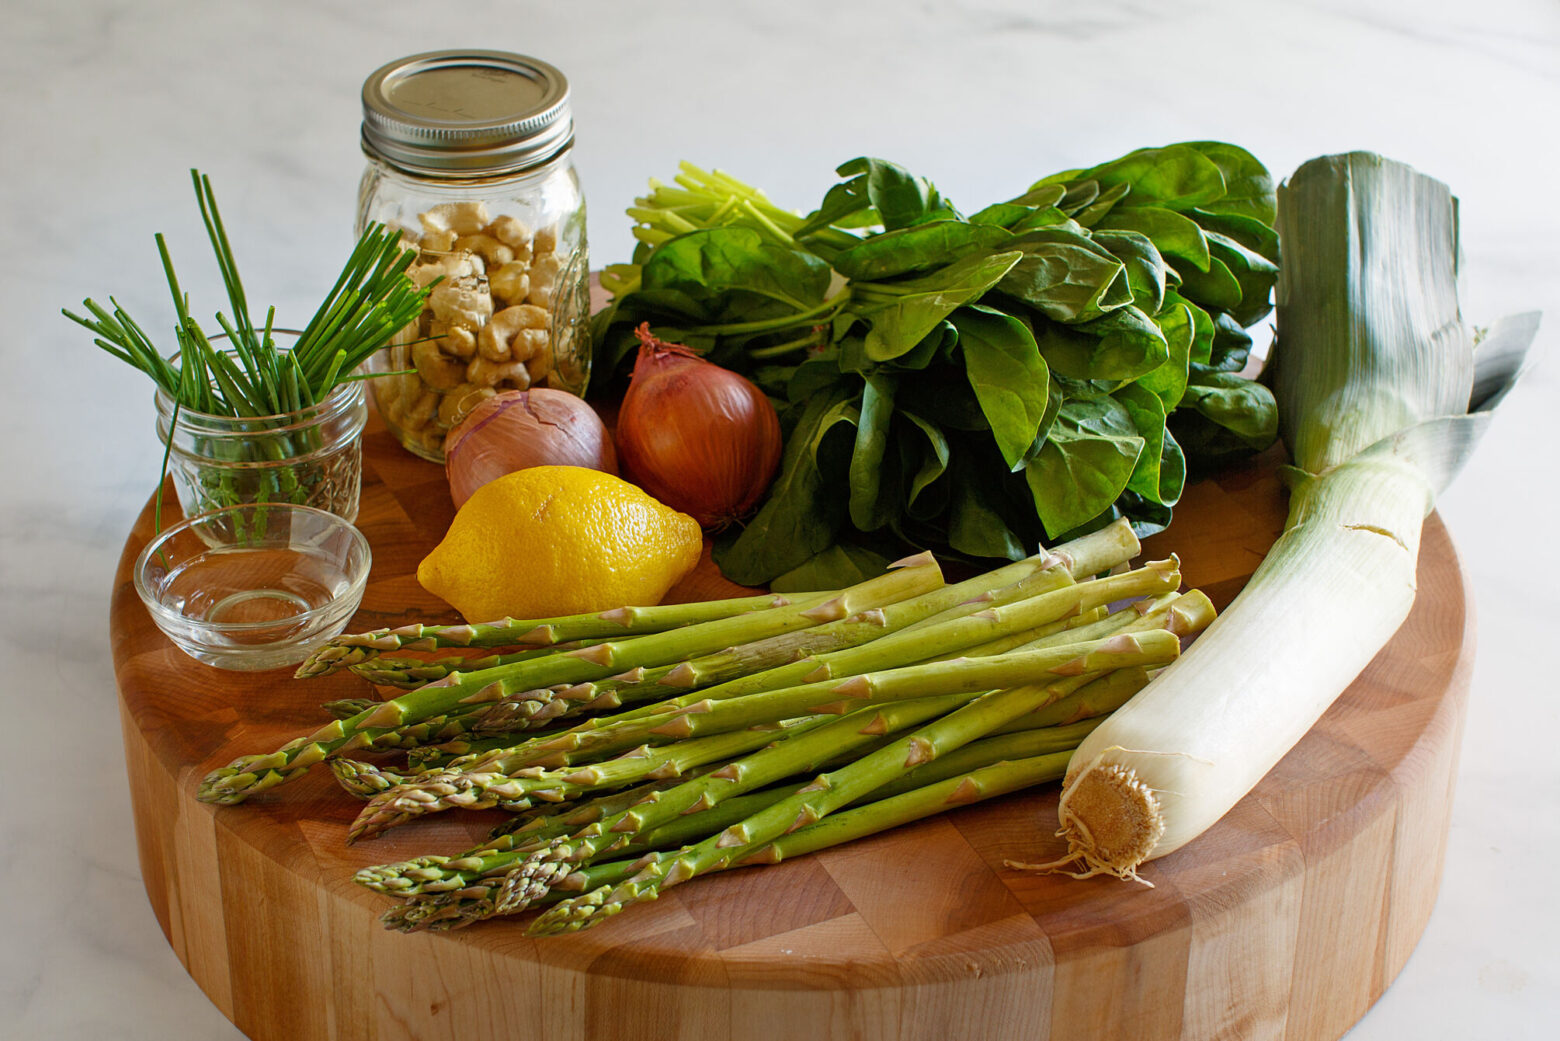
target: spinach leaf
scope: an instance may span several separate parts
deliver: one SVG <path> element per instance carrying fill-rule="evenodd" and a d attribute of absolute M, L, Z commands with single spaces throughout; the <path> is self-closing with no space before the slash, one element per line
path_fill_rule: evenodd
<path fill-rule="evenodd" d="M 1114 206 L 1129 194 L 1130 186 L 1126 183 L 1118 183 L 1100 192 L 1094 200 L 1073 215 L 1073 219 L 1079 224 L 1085 227 L 1092 227 L 1109 213 Z"/>
<path fill-rule="evenodd" d="M 1005 558 L 1016 561 L 1028 555 L 1023 543 L 1009 527 L 1000 510 L 996 507 L 997 497 L 991 495 L 991 487 L 973 467 L 961 465 L 952 470 L 953 487 L 947 536 L 948 545 L 958 552 L 981 558 Z"/>
<path fill-rule="evenodd" d="M 1208 271 L 1210 256 L 1204 232 L 1195 220 L 1174 211 L 1160 208 L 1144 208 L 1118 207 L 1095 224 L 1095 231 L 1132 231 L 1148 236 L 1162 256 L 1178 258 L 1201 271 Z"/>
<path fill-rule="evenodd" d="M 1044 323 L 1036 327 L 1035 337 L 1040 353 L 1051 370 L 1060 376 L 1074 380 L 1129 381 L 1146 375 L 1165 363 L 1170 356 L 1169 345 L 1156 323 L 1136 307 L 1128 306 L 1092 321 L 1069 326 L 1056 323 Z"/>
<path fill-rule="evenodd" d="M 1161 332 L 1165 338 L 1169 356 L 1162 364 L 1138 378 L 1136 384 L 1158 397 L 1167 413 L 1178 405 L 1184 393 L 1188 380 L 1190 359 L 1196 334 L 1196 327 L 1191 305 L 1178 299 L 1167 305 L 1155 318 Z M 1211 339 L 1211 322 L 1209 333 Z"/>
<path fill-rule="evenodd" d="M 1048 535 L 1053 538 L 1084 524 L 1107 509 L 1127 485 L 1145 445 L 1124 405 L 1108 395 L 1067 401 L 1062 407 L 1038 456 L 1025 468 L 1025 477 L 1038 515 Z"/>
<path fill-rule="evenodd" d="M 1185 465 L 1178 446 L 1166 433 L 1166 409 L 1157 394 L 1136 384 L 1130 384 L 1120 389 L 1112 396 L 1124 406 L 1144 443 L 1126 488 L 1150 501 L 1169 506 L 1178 501 L 1185 480 Z"/>
<path fill-rule="evenodd" d="M 1092 237 L 1094 241 L 1108 250 L 1123 263 L 1132 297 L 1132 303 L 1147 314 L 1156 314 L 1162 306 L 1166 289 L 1167 268 L 1161 255 L 1150 238 L 1140 232 L 1122 231 L 1095 231 Z"/>
<path fill-rule="evenodd" d="M 1184 297 L 1209 309 L 1224 310 L 1241 305 L 1241 286 L 1231 271 L 1218 257 L 1210 255 L 1209 267 L 1206 273 L 1188 266 L 1176 269 L 1181 278 L 1179 291 Z"/>
<path fill-rule="evenodd" d="M 795 567 L 829 546 L 846 516 L 848 502 L 837 491 L 845 481 L 851 442 L 837 426 L 854 427 L 859 414 L 850 392 L 837 388 L 811 399 L 787 438 L 779 472 L 759 513 L 734 537 L 716 542 L 713 559 L 727 578 L 744 585 L 760 585 Z"/>
<path fill-rule="evenodd" d="M 1015 240 L 1011 245 L 1022 250 L 1017 261 L 998 284 L 1000 291 L 1034 308 L 1053 320 L 1064 322 L 1079 322 L 1098 317 L 1110 309 L 1130 303 L 1132 296 L 1124 264 L 1110 252 L 1094 242 L 1081 230 L 1077 232 L 1060 226 L 1032 231 Z"/>
<path fill-rule="evenodd" d="M 941 267 L 958 258 L 976 252 L 988 252 L 1012 239 L 1012 234 L 1000 227 L 955 220 L 935 220 L 873 236 L 833 256 L 833 266 L 841 275 L 858 280 L 886 279 L 909 273 Z"/>
<path fill-rule="evenodd" d="M 1207 232 L 1212 256 L 1230 270 L 1239 285 L 1241 297 L 1239 304 L 1230 309 L 1230 316 L 1242 326 L 1251 326 L 1272 310 L 1271 294 L 1277 278 L 1277 266 L 1261 255 L 1246 248 L 1233 239 L 1215 232 Z"/>
<path fill-rule="evenodd" d="M 1140 149 L 1118 159 L 1084 171 L 1079 175 L 1079 179 L 1092 179 L 1104 186 L 1127 184 L 1131 191 L 1131 206 L 1155 205 L 1175 210 L 1205 207 L 1222 199 L 1227 194 L 1224 179 L 1218 164 L 1196 148 L 1188 145 L 1171 145 L 1158 148 Z"/>
<path fill-rule="evenodd" d="M 900 408 L 895 418 L 909 423 L 909 431 L 896 438 L 901 448 L 901 471 L 910 476 L 905 499 L 905 511 L 912 516 L 928 519 L 940 513 L 945 503 L 946 495 L 940 497 L 930 490 L 936 487 L 946 488 L 947 482 L 937 483 L 947 471 L 950 454 L 949 440 L 937 426 L 909 411 Z M 919 432 L 922 437 L 916 438 L 913 432 Z"/>
<path fill-rule="evenodd" d="M 804 237 L 831 225 L 842 226 L 843 221 L 862 227 L 874 217 L 887 230 L 906 227 L 939 217 L 959 217 L 958 213 L 928 180 L 913 175 L 897 164 L 869 157 L 858 157 L 839 166 L 835 172 L 848 180 L 831 188 L 819 210 L 810 215 L 792 237 Z"/>
<path fill-rule="evenodd" d="M 1040 182 L 1021 195 L 1008 201 L 1007 205 L 1012 205 L 1037 209 L 1059 208 L 1069 191 L 1064 184 Z"/>
<path fill-rule="evenodd" d="M 1180 409 L 1171 418 L 1171 429 L 1186 451 L 1204 464 L 1231 456 L 1264 449 L 1276 441 L 1278 425 L 1276 404 L 1270 391 L 1263 385 L 1230 372 L 1203 371 L 1193 373 Z"/>
<path fill-rule="evenodd" d="M 866 376 L 860 402 L 854 450 L 848 467 L 849 487 L 849 512 L 852 523 L 860 531 L 873 531 L 886 524 L 897 507 L 899 496 L 897 465 L 885 465 L 894 405 L 895 383 L 891 377 L 881 374 Z M 896 455 L 891 464 L 898 464 Z"/>
<path fill-rule="evenodd" d="M 1205 233 L 1214 232 L 1227 236 L 1275 264 L 1280 261 L 1280 248 L 1277 232 L 1271 227 L 1254 218 L 1232 214 L 1196 209 L 1187 213 Z"/>
<path fill-rule="evenodd" d="M 640 298 L 662 306 L 685 307 L 676 301 L 690 301 L 716 320 L 730 318 L 750 319 L 805 310 L 821 303 L 832 279 L 828 264 L 812 254 L 775 245 L 747 227 L 729 226 L 687 233 L 662 244 L 642 267 Z M 737 303 L 728 298 L 739 293 Z"/>
<path fill-rule="evenodd" d="M 1224 192 L 1220 197 L 1205 204 L 1204 208 L 1213 212 L 1252 218 L 1268 226 L 1273 224 L 1276 214 L 1276 204 L 1274 184 L 1268 170 L 1246 150 L 1228 143 L 1213 141 L 1188 142 L 1186 147 L 1193 148 L 1218 166 L 1224 185 Z"/>
<path fill-rule="evenodd" d="M 976 305 L 957 309 L 950 319 L 959 333 L 959 344 L 963 352 L 965 372 L 1000 452 L 1010 468 L 1016 468 L 1035 439 L 1047 405 L 1049 373 L 1031 332 L 1021 321 L 994 308 Z"/>
<path fill-rule="evenodd" d="M 1227 314 L 1219 313 L 1211 319 L 1211 345 L 1205 367 L 1212 370 L 1235 373 L 1242 370 L 1247 363 L 1253 342 L 1249 333 L 1237 322 Z"/>
<path fill-rule="evenodd" d="M 864 343 L 867 357 L 878 362 L 891 360 L 911 350 L 959 306 L 976 299 L 998 282 L 1024 255 L 1016 251 L 994 254 L 978 254 L 965 257 L 927 275 L 892 283 L 878 283 L 874 294 L 857 294 L 866 302 L 853 306 L 854 312 L 872 323 Z"/>
<path fill-rule="evenodd" d="M 769 584 L 772 591 L 779 593 L 804 592 L 841 589 L 883 574 L 891 562 L 887 556 L 858 545 L 836 543 L 776 578 Z"/>

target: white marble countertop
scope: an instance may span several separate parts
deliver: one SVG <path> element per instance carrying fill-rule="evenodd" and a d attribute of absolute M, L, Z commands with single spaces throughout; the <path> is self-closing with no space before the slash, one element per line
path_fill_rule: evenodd
<path fill-rule="evenodd" d="M 161 936 L 138 877 L 106 623 L 114 562 L 159 470 L 149 388 L 60 317 L 58 308 L 112 293 L 155 328 L 172 322 L 151 235 L 166 231 L 196 300 L 216 300 L 186 171 L 196 165 L 214 175 L 250 288 L 291 314 L 309 310 L 348 247 L 358 175 L 359 85 L 382 61 L 435 47 L 480 46 L 534 53 L 570 76 L 595 261 L 624 259 L 632 245 L 622 210 L 650 176 L 668 177 L 680 158 L 727 168 L 800 209 L 820 198 L 837 163 L 864 153 L 898 160 L 971 208 L 1014 194 L 1040 175 L 1168 141 L 1217 137 L 1245 144 L 1281 176 L 1312 155 L 1368 147 L 1442 178 L 1461 196 L 1468 286 L 1463 313 L 1477 325 L 1514 310 L 1546 310 L 1539 362 L 1441 508 L 1468 570 L 1479 617 L 1479 647 L 1441 899 L 1419 950 L 1350 1040 L 1550 1037 L 1560 1006 L 1560 906 L 1549 880 L 1560 854 L 1560 816 L 1544 800 L 1560 796 L 1560 700 L 1542 649 L 1560 471 L 1543 417 L 1560 415 L 1554 345 L 1560 324 L 1560 129 L 1560 9 L 1552 0 L 1200 2 L 737 3 L 345 2 L 198 3 L 175 0 L 5 0 L 0 38 L 0 206 L 5 234 L 0 256 L 0 364 L 10 406 L 1 411 L 0 627 L 8 673 L 0 698 L 10 723 L 1 770 L 13 795 L 0 803 L 0 1038 L 234 1039 L 240 1036 L 187 977 Z"/>

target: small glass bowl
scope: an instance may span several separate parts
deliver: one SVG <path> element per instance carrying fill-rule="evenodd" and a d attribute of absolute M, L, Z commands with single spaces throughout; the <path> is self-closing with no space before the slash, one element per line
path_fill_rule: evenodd
<path fill-rule="evenodd" d="M 248 504 L 211 511 L 164 530 L 143 549 L 135 564 L 133 584 L 159 628 L 183 651 L 201 662 L 229 670 L 254 671 L 297 664 L 325 641 L 341 633 L 361 602 L 372 560 L 367 540 L 353 525 L 335 514 L 311 507 L 286 504 Z"/>

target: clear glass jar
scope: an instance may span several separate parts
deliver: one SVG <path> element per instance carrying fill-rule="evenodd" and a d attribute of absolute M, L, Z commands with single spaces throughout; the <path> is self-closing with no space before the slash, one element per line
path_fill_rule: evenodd
<path fill-rule="evenodd" d="M 293 412 L 269 416 L 242 418 L 179 409 L 175 418 L 174 401 L 162 390 L 156 391 L 157 429 L 160 442 L 169 446 L 169 467 L 182 511 L 189 518 L 236 505 L 271 502 L 316 507 L 354 522 L 359 508 L 362 466 L 361 435 L 368 415 L 361 380 L 340 384 L 318 404 Z"/>
<path fill-rule="evenodd" d="M 479 401 L 500 391 L 545 386 L 583 395 L 590 370 L 588 270 L 584 201 L 571 159 L 572 129 L 567 82 L 554 67 L 528 57 L 495 51 L 450 51 L 419 55 L 388 64 L 369 77 L 364 86 L 363 148 L 368 161 L 360 186 L 356 233 L 373 221 L 397 228 L 420 255 L 408 273 L 422 285 L 440 278 L 420 319 L 364 366 L 369 373 L 387 373 L 369 381 L 377 409 L 398 441 L 421 457 L 442 463 L 445 436 Z"/>

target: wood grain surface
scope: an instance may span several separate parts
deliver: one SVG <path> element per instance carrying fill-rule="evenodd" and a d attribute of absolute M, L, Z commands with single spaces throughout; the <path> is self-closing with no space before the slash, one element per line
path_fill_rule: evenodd
<path fill-rule="evenodd" d="M 382 930 L 376 918 L 393 903 L 351 882 L 358 867 L 428 853 L 454 853 L 482 838 L 498 816 L 446 813 L 360 845 L 344 845 L 345 828 L 358 809 L 324 770 L 233 808 L 199 805 L 193 796 L 202 775 L 242 754 L 267 751 L 321 721 L 319 702 L 369 691 L 351 674 L 298 682 L 285 673 L 223 673 L 183 656 L 157 632 L 131 587 L 129 566 L 152 530 L 149 509 L 129 535 L 116 579 L 111 627 L 141 867 L 149 899 L 173 949 L 214 1003 L 256 1041 L 451 1039 L 538 1041 L 933 1039 L 1120 1041 L 1131 1039 L 1338 1039 L 1400 971 L 1428 921 L 1440 879 L 1473 642 L 1460 567 L 1443 526 L 1432 516 L 1423 542 L 1418 603 L 1402 630 L 1304 740 L 1217 827 L 1183 850 L 1146 867 L 1152 889 L 1101 877 L 1085 881 L 1005 870 L 1004 857 L 1036 862 L 1057 856 L 1055 785 L 977 805 L 809 857 L 697 880 L 584 933 L 538 941 L 524 937 L 524 919 L 486 923 L 456 933 L 403 935 Z M 401 451 L 381 428 L 369 428 L 360 520 L 376 559 L 354 630 L 453 617 L 411 577 L 416 564 L 454 515 L 441 470 Z M 1271 458 L 1189 488 L 1172 529 L 1150 541 L 1149 555 L 1180 554 L 1187 579 L 1223 605 L 1238 591 L 1280 528 L 1283 508 Z M 694 599 L 737 591 L 705 561 L 671 598 Z"/>

